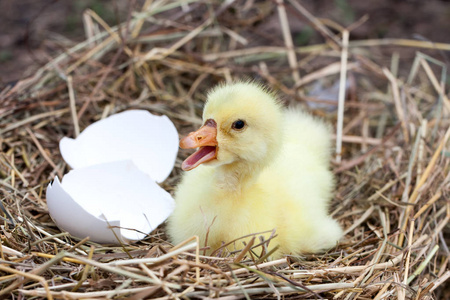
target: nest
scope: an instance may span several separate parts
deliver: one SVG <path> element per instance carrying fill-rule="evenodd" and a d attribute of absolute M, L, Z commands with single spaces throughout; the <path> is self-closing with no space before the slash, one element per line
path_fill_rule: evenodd
<path fill-rule="evenodd" d="M 442 285 L 449 277 L 448 223 L 450 216 L 449 187 L 449 154 L 448 150 L 450 102 L 446 93 L 446 66 L 438 59 L 450 45 L 419 41 L 389 39 L 351 41 L 348 34 L 361 23 L 345 28 L 325 20 L 318 20 L 296 2 L 261 1 L 252 6 L 242 2 L 164 1 L 146 1 L 144 6 L 130 14 L 124 23 L 111 27 L 92 11 L 85 11 L 86 40 L 78 44 L 68 44 L 67 40 L 53 40 L 63 50 L 32 76 L 2 89 L 0 93 L 0 191 L 2 214 L 0 280 L 2 297 L 74 298 L 216 298 L 417 299 L 443 299 L 449 295 Z M 332 166 L 338 183 L 330 212 L 345 229 L 345 237 L 338 246 L 324 254 L 292 256 L 273 261 L 249 244 L 240 252 L 205 257 L 195 238 L 180 245 L 170 245 L 163 225 L 141 242 L 131 245 L 111 246 L 95 244 L 87 238 L 80 240 L 60 231 L 49 216 L 45 198 L 45 188 L 56 175 L 60 177 L 69 170 L 58 151 L 58 141 L 65 136 L 74 137 L 88 125 L 109 115 L 129 109 L 143 109 L 170 117 L 182 136 L 198 127 L 206 90 L 222 81 L 231 81 L 245 77 L 260 80 L 276 91 L 287 105 L 300 105 L 336 125 L 337 156 Z M 323 38 L 324 44 L 296 47 L 292 41 L 286 6 L 293 11 L 296 18 L 309 22 Z M 180 152 L 174 172 L 162 186 L 172 194 L 180 175 L 180 163 L 188 154 Z M 269 18 L 274 27 L 264 26 Z"/>

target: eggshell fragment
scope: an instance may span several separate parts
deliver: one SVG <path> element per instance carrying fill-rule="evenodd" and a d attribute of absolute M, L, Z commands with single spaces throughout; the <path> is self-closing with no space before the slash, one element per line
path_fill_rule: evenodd
<path fill-rule="evenodd" d="M 155 116 L 144 110 L 131 110 L 113 115 L 90 125 L 75 139 L 65 137 L 60 142 L 60 151 L 65 161 L 74 169 L 81 168 L 97 164 L 125 160 L 131 160 L 141 170 L 158 182 L 164 181 L 169 175 L 174 165 L 178 149 L 178 136 L 176 128 L 166 116 Z"/>
<path fill-rule="evenodd" d="M 158 186 L 155 181 L 162 182 L 168 177 L 174 165 L 178 149 L 178 135 L 174 125 L 166 116 L 155 116 L 146 111 L 132 110 L 114 115 L 88 126 L 77 139 L 63 138 L 60 142 L 60 151 L 66 162 L 74 169 L 64 176 L 61 183 L 57 177 L 47 188 L 47 202 L 50 214 L 58 226 L 80 239 L 89 236 L 90 240 L 101 243 L 112 243 L 116 244 L 120 241 L 126 243 L 144 238 L 170 215 L 174 207 L 174 200 L 168 193 Z"/>
<path fill-rule="evenodd" d="M 56 178 L 54 182 L 47 187 L 47 202 L 50 214 L 58 226 L 75 236 L 81 238 L 89 236 L 91 240 L 101 243 L 118 243 L 118 239 L 126 243 L 142 239 L 166 219 L 174 209 L 174 201 L 170 194 L 158 186 L 148 175 L 143 172 L 130 160 L 99 164 L 88 167 L 75 169 L 66 174 L 61 182 Z"/>

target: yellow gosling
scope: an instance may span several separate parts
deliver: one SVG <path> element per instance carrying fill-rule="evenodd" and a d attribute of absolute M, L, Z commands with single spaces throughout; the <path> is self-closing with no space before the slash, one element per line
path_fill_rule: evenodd
<path fill-rule="evenodd" d="M 180 147 L 199 149 L 184 161 L 182 167 L 186 171 L 176 191 L 176 207 L 168 222 L 168 232 L 173 242 L 178 243 L 194 235 L 199 236 L 202 247 L 207 242 L 211 252 L 223 244 L 245 235 L 275 229 L 277 236 L 270 244 L 271 249 L 279 244 L 275 257 L 285 254 L 316 253 L 333 247 L 343 234 L 339 224 L 328 215 L 328 206 L 334 186 L 333 176 L 329 169 L 330 147 L 330 133 L 327 125 L 298 109 L 283 109 L 274 94 L 257 84 L 249 82 L 238 82 L 231 84 L 218 86 L 209 93 L 203 114 L 204 125 L 196 132 L 191 133 L 180 141 Z M 245 246 L 241 240 L 229 246 L 227 250 L 241 249 Z"/>

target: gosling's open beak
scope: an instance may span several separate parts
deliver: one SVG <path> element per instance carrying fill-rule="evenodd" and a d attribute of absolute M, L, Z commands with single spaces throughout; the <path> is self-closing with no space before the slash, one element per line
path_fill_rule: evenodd
<path fill-rule="evenodd" d="M 216 139 L 217 135 L 217 127 L 215 122 L 211 119 L 206 121 L 204 126 L 203 126 L 198 130 L 194 132 L 189 133 L 189 135 L 180 140 L 179 146 L 184 149 L 200 148 L 187 158 L 182 164 L 182 168 L 185 172 L 193 169 L 199 165 L 217 158 L 217 146 L 218 144 Z"/>

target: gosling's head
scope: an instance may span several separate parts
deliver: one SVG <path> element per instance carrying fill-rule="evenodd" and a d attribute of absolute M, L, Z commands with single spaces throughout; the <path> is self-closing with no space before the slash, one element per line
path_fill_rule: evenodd
<path fill-rule="evenodd" d="M 182 169 L 186 171 L 193 169 L 202 164 L 215 166 L 230 165 L 236 164 L 240 165 L 244 164 L 253 169 L 267 165 L 278 151 L 282 136 L 282 116 L 280 104 L 272 93 L 260 85 L 249 82 L 240 82 L 236 83 L 220 85 L 209 92 L 203 114 L 203 125 L 197 132 L 192 132 L 180 141 L 180 147 L 185 149 L 200 148 L 182 163 Z"/>

